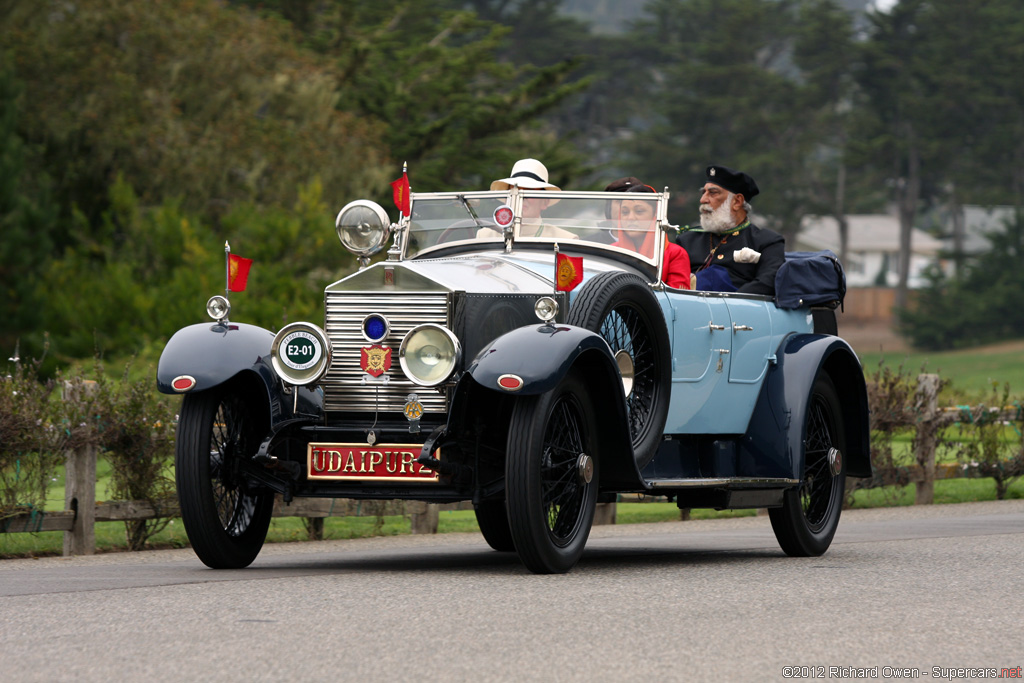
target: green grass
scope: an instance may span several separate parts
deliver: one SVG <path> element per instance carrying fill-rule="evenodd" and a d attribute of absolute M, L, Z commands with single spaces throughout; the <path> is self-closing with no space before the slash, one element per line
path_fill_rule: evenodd
<path fill-rule="evenodd" d="M 383 527 L 375 528 L 376 519 L 372 517 L 337 517 L 325 519 L 324 538 L 330 540 L 411 534 L 409 518 L 401 516 L 385 516 Z M 62 552 L 63 532 L 0 534 L 0 558 L 58 555 Z M 995 500 L 995 487 L 990 479 L 939 480 L 935 484 L 935 500 L 936 504 Z M 674 503 L 654 501 L 650 502 L 619 502 L 617 508 L 617 524 L 629 524 L 680 520 L 680 512 Z M 858 491 L 853 494 L 853 508 L 865 508 L 913 505 L 915 486 Z M 301 518 L 274 518 L 267 538 L 269 543 L 306 541 L 307 534 Z M 103 552 L 126 550 L 123 522 L 103 522 L 96 524 L 95 531 L 98 551 Z M 439 518 L 439 533 L 476 532 L 478 528 L 473 511 L 442 511 Z M 167 527 L 153 538 L 151 545 L 156 548 L 181 548 L 189 545 L 180 520 L 175 518 Z M 724 510 L 693 509 L 690 519 L 707 519 L 754 516 L 755 510 Z M 1018 480 L 1008 490 L 1008 499 L 1024 499 L 1024 480 Z"/>
<path fill-rule="evenodd" d="M 880 360 L 894 370 L 902 364 L 905 371 L 915 376 L 921 371 L 938 374 L 944 379 L 950 379 L 951 383 L 940 396 L 940 405 L 947 405 L 965 400 L 975 402 L 991 398 L 994 387 L 1001 394 L 1003 385 L 1009 382 L 1011 399 L 1024 397 L 1024 342 L 1012 342 L 980 348 L 942 352 L 892 352 L 881 354 L 877 352 L 859 354 L 867 376 L 878 370 Z"/>

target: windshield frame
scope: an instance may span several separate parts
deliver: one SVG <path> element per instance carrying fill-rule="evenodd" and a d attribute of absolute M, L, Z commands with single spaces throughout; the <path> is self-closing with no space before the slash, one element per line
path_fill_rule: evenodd
<path fill-rule="evenodd" d="M 668 191 L 657 193 L 632 193 L 608 192 L 523 190 L 513 187 L 508 190 L 496 191 L 410 193 L 411 217 L 403 217 L 400 259 L 406 260 L 434 257 L 458 246 L 463 251 L 466 246 L 479 245 L 482 251 L 499 249 L 512 254 L 517 247 L 553 249 L 555 242 L 563 250 L 572 248 L 574 243 L 598 248 L 635 259 L 657 269 L 660 280 L 667 229 L 674 228 L 667 220 Z M 556 193 L 558 202 L 586 200 L 595 204 L 599 202 L 603 205 L 611 201 L 633 200 L 648 201 L 656 205 L 652 231 L 654 235 L 653 254 L 649 256 L 630 249 L 587 239 L 570 239 L 523 234 L 523 202 L 532 199 L 553 199 Z M 493 217 L 489 215 L 476 215 L 481 227 L 490 228 L 495 233 L 493 237 L 475 235 L 471 238 L 451 240 L 414 251 L 412 246 L 413 227 L 417 201 L 441 200 L 450 202 L 460 200 L 466 202 L 492 199 L 505 204 L 513 210 L 512 238 L 507 246 L 504 237 L 494 228 Z M 605 229 L 599 217 L 595 217 L 593 225 L 581 226 L 598 231 Z M 467 210 L 463 222 L 474 220 L 472 211 Z M 552 224 L 558 225 L 558 219 L 551 218 Z"/>

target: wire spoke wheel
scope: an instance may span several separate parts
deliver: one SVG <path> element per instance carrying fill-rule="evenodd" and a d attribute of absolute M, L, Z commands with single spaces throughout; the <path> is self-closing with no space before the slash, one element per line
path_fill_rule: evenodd
<path fill-rule="evenodd" d="M 570 543 L 578 529 L 586 496 L 586 485 L 580 479 L 577 466 L 580 454 L 584 453 L 583 439 L 580 434 L 581 409 L 574 396 L 562 396 L 555 405 L 545 435 L 540 477 L 541 483 L 541 505 L 544 511 L 551 540 L 558 546 L 563 547 Z"/>
<path fill-rule="evenodd" d="M 613 355 L 623 354 L 628 357 L 631 377 L 624 387 L 630 436 L 638 465 L 642 467 L 652 460 L 657 451 L 667 416 L 670 386 L 670 354 L 668 334 L 661 308 L 650 288 L 639 276 L 630 273 L 613 271 L 598 275 L 588 282 L 576 299 L 567 319 L 568 323 L 589 329 L 599 334 L 608 343 Z"/>
<path fill-rule="evenodd" d="M 845 465 L 843 457 L 845 446 L 845 434 L 839 398 L 832 381 L 824 374 L 816 379 L 808 404 L 803 439 L 804 469 L 799 487 L 785 493 L 783 507 L 769 510 L 772 526 L 782 549 L 790 556 L 818 556 L 827 550 L 838 526 L 845 486 Z"/>
<path fill-rule="evenodd" d="M 613 354 L 622 351 L 628 354 L 634 370 L 631 390 L 626 399 L 631 440 L 635 442 L 642 436 L 645 426 L 651 422 L 657 390 L 655 349 L 650 329 L 645 324 L 640 312 L 634 307 L 629 305 L 622 305 L 612 310 L 603 321 L 599 334 L 608 342 Z"/>
<path fill-rule="evenodd" d="M 581 556 L 593 521 L 598 484 L 598 457 L 593 443 L 594 419 L 583 382 L 570 374 L 557 388 L 538 396 L 521 397 L 514 408 L 509 434 L 508 455 L 506 467 L 506 492 L 509 526 L 516 550 L 527 568 L 537 573 L 562 573 L 572 568 Z"/>
<path fill-rule="evenodd" d="M 832 475 L 828 459 L 829 451 L 835 442 L 832 433 L 832 417 L 829 413 L 829 407 L 820 394 L 815 394 L 808 418 L 809 422 L 805 444 L 805 476 L 800 488 L 801 507 L 810 529 L 819 533 L 828 520 L 829 509 L 836 477 Z"/>
<path fill-rule="evenodd" d="M 260 551 L 268 530 L 273 504 L 273 492 L 259 489 L 245 476 L 243 464 L 255 452 L 258 445 L 258 433 L 254 410 L 242 396 L 220 389 L 185 396 L 179 421 L 176 455 L 176 480 L 183 522 L 190 541 L 198 557 L 211 568 L 237 568 L 250 565 Z"/>

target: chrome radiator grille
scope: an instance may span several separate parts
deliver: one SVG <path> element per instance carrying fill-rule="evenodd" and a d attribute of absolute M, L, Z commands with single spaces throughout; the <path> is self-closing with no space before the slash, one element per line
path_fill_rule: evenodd
<path fill-rule="evenodd" d="M 433 388 L 417 386 L 407 379 L 401 371 L 398 354 L 401 341 L 413 327 L 425 323 L 448 325 L 448 298 L 445 292 L 383 294 L 366 292 L 326 292 L 326 330 L 331 341 L 333 352 L 332 365 L 320 383 L 324 391 L 325 409 L 329 412 L 342 411 L 401 412 L 410 393 L 417 393 L 426 413 L 443 413 L 447 411 L 446 396 Z M 384 315 L 390 323 L 390 332 L 381 344 L 392 348 L 392 364 L 389 384 L 362 383 L 364 372 L 360 367 L 361 348 L 371 345 L 362 335 L 361 326 L 365 317 L 372 313 Z"/>

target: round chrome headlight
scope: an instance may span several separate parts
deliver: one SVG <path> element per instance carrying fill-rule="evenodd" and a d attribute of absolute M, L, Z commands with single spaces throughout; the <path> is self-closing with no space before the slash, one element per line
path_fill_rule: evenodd
<path fill-rule="evenodd" d="M 336 220 L 336 232 L 343 246 L 357 256 L 366 257 L 374 255 L 383 248 L 390 233 L 390 221 L 384 209 L 374 202 L 366 200 L 359 200 L 348 203 L 339 213 Z"/>
<path fill-rule="evenodd" d="M 538 299 L 535 303 L 534 310 L 537 317 L 544 322 L 548 322 L 556 317 L 558 310 L 558 306 L 557 302 L 554 298 L 545 296 Z"/>
<path fill-rule="evenodd" d="M 399 350 L 400 364 L 406 376 L 414 383 L 421 386 L 435 386 L 443 383 L 450 379 L 461 362 L 462 349 L 459 341 L 452 332 L 442 326 L 430 323 L 415 327 L 404 337 Z"/>
<path fill-rule="evenodd" d="M 311 323 L 298 322 L 287 325 L 276 334 L 271 349 L 271 362 L 277 374 L 288 383 L 294 385 L 304 385 L 316 382 L 325 374 L 331 363 L 332 351 L 330 340 L 321 328 Z"/>
<path fill-rule="evenodd" d="M 214 320 L 219 321 L 224 319 L 228 316 L 230 309 L 230 304 L 227 298 L 219 295 L 215 295 L 208 300 L 206 307 L 207 314 Z"/>

